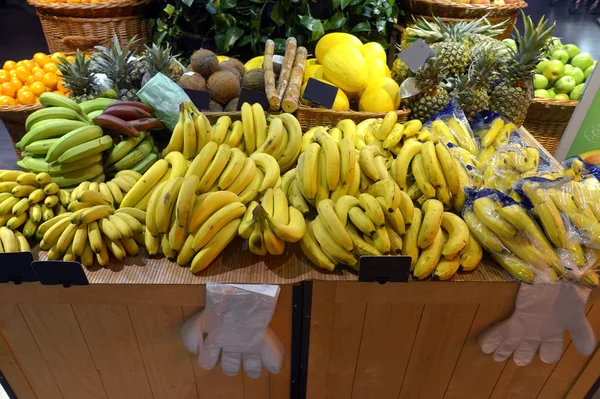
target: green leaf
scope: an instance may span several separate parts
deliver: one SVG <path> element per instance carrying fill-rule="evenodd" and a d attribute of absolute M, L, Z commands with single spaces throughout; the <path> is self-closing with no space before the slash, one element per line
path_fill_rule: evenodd
<path fill-rule="evenodd" d="M 183 3 L 189 7 L 191 7 L 194 2 L 194 0 L 182 0 Z"/>
<path fill-rule="evenodd" d="M 343 11 L 346 7 L 347 7 L 351 0 L 340 0 L 340 6 Z"/>
<path fill-rule="evenodd" d="M 378 32 L 384 32 L 386 27 L 386 21 L 384 20 L 380 20 L 375 23 Z"/>
<path fill-rule="evenodd" d="M 167 34 L 167 32 L 165 29 L 159 36 L 156 42 L 158 43 L 156 44 L 160 46 L 162 43 Z"/>
<path fill-rule="evenodd" d="M 213 2 L 209 2 L 205 7 L 208 13 L 212 15 L 215 15 L 219 13 L 219 9 Z"/>
<path fill-rule="evenodd" d="M 251 35 L 245 35 L 245 36 L 240 39 L 242 40 L 239 40 L 238 45 L 239 46 L 241 47 L 246 45 L 252 42 L 253 36 Z"/>
<path fill-rule="evenodd" d="M 237 0 L 220 0 L 220 2 L 219 4 L 222 9 L 228 9 L 235 8 L 237 5 Z"/>
<path fill-rule="evenodd" d="M 223 47 L 224 45 L 225 52 L 228 52 L 229 50 L 235 43 L 244 33 L 244 32 L 241 28 L 237 27 L 234 26 L 229 29 L 225 35 L 224 40 Z"/>
<path fill-rule="evenodd" d="M 286 39 L 281 38 L 280 38 L 273 39 L 273 40 L 275 44 L 275 54 L 279 53 L 281 54 L 285 52 L 286 44 Z"/>
<path fill-rule="evenodd" d="M 172 17 L 176 10 L 172 4 L 168 4 L 163 10 L 169 17 Z"/>
<path fill-rule="evenodd" d="M 369 23 L 365 22 L 361 22 L 357 24 L 352 28 L 351 32 L 367 32 L 371 31 L 371 29 Z"/>
<path fill-rule="evenodd" d="M 271 20 L 278 26 L 282 26 L 285 22 L 285 15 L 286 13 L 281 2 L 282 1 L 277 1 L 273 7 L 272 11 L 271 12 Z"/>
<path fill-rule="evenodd" d="M 336 9 L 340 7 L 340 0 L 332 0 L 332 3 L 333 9 Z"/>
<path fill-rule="evenodd" d="M 330 19 L 323 24 L 323 27 L 326 31 L 339 29 L 340 28 L 345 24 L 347 19 L 346 18 L 342 12 L 337 12 L 337 13 L 333 15 Z"/>
<path fill-rule="evenodd" d="M 222 53 L 221 54 L 225 52 L 225 48 L 224 44 L 225 40 L 225 34 L 221 33 L 217 33 L 215 36 L 215 43 L 217 47 L 218 51 L 218 53 Z"/>
<path fill-rule="evenodd" d="M 214 17 L 216 27 L 219 32 L 225 32 L 230 28 L 236 24 L 236 19 L 230 14 L 219 14 Z"/>
<path fill-rule="evenodd" d="M 316 20 L 315 24 L 314 22 L 311 38 L 311 41 L 316 41 L 321 38 L 324 34 L 324 29 L 322 24 L 320 20 Z"/>

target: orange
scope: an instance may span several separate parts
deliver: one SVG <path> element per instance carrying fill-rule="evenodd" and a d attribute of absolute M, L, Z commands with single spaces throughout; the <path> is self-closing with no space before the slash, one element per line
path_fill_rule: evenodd
<path fill-rule="evenodd" d="M 58 78 L 55 73 L 49 72 L 43 75 L 42 81 L 45 86 L 53 91 L 56 87 L 58 82 Z"/>
<path fill-rule="evenodd" d="M 35 103 L 38 104 L 40 104 L 40 100 L 39 97 L 36 97 L 35 99 Z"/>
<path fill-rule="evenodd" d="M 52 62 L 50 62 L 43 66 L 44 71 L 47 72 L 57 73 L 58 69 L 56 65 Z"/>
<path fill-rule="evenodd" d="M 35 82 L 29 86 L 34 95 L 38 97 L 46 91 L 46 88 L 42 82 L 38 81 L 36 82 Z"/>
<path fill-rule="evenodd" d="M 26 82 L 28 77 L 32 74 L 31 73 L 25 66 L 20 66 L 15 69 L 17 78 L 22 82 Z"/>
<path fill-rule="evenodd" d="M 56 52 L 52 54 L 50 58 L 51 58 L 52 62 L 57 63 L 59 63 L 59 59 L 61 58 L 65 58 L 66 57 L 64 53 L 60 52 Z"/>
<path fill-rule="evenodd" d="M 33 67 L 37 66 L 35 62 L 32 60 L 24 60 L 23 63 L 29 70 L 32 70 Z"/>
<path fill-rule="evenodd" d="M 16 93 L 18 89 L 10 82 L 5 82 L 0 85 L 2 95 L 12 97 L 10 98 L 14 98 L 16 97 Z"/>
<path fill-rule="evenodd" d="M 33 75 L 30 75 L 27 79 L 25 83 L 26 83 L 27 86 L 31 86 L 34 82 L 35 84 L 35 80 Z"/>
<path fill-rule="evenodd" d="M 16 78 L 16 70 L 14 69 L 10 70 L 9 72 L 11 79 L 14 78 Z"/>
<path fill-rule="evenodd" d="M 23 67 L 26 69 L 29 69 L 25 63 L 25 60 L 20 60 L 22 61 L 17 62 L 16 66 L 18 67 L 16 68 Z"/>
<path fill-rule="evenodd" d="M 9 72 L 4 70 L 0 70 L 0 83 L 2 83 L 10 81 L 10 76 Z"/>
<path fill-rule="evenodd" d="M 65 82 L 63 80 L 59 80 L 57 84 L 57 90 L 61 92 L 65 93 L 69 91 L 65 86 Z"/>
<path fill-rule="evenodd" d="M 1 95 L 3 96 L 0 96 L 0 106 L 12 106 L 17 105 L 17 103 L 15 99 L 11 97 L 5 95 Z"/>
<path fill-rule="evenodd" d="M 41 82 L 45 73 L 43 70 L 41 71 L 40 71 L 33 73 L 34 81 L 36 81 Z"/>
<path fill-rule="evenodd" d="M 36 65 L 35 66 L 31 68 L 31 72 L 33 73 L 40 72 L 44 72 L 44 69 Z"/>
<path fill-rule="evenodd" d="M 16 77 L 11 79 L 11 83 L 15 86 L 17 90 L 21 88 L 23 85 L 21 81 L 17 78 Z"/>
<path fill-rule="evenodd" d="M 49 62 L 50 62 L 50 58 L 45 54 L 40 52 L 35 54 L 34 55 L 33 59 L 37 64 L 38 66 L 43 67 Z"/>
<path fill-rule="evenodd" d="M 75 57 L 73 56 L 68 56 L 66 57 L 67 61 L 71 63 L 75 61 Z"/>
<path fill-rule="evenodd" d="M 3 69 L 8 71 L 13 70 L 16 68 L 16 62 L 11 60 L 8 60 L 4 63 L 3 68 Z"/>
<path fill-rule="evenodd" d="M 19 90 L 17 94 L 17 98 L 20 103 L 24 105 L 34 104 L 35 102 L 35 97 L 33 93 L 28 88 L 26 91 L 24 86 L 23 89 Z"/>

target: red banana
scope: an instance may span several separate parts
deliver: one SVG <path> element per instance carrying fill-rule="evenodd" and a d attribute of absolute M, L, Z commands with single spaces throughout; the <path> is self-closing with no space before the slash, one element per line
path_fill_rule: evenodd
<path fill-rule="evenodd" d="M 159 119 L 155 118 L 144 118 L 140 119 L 128 121 L 133 127 L 139 131 L 154 129 L 159 129 L 164 127 L 164 125 Z"/>
<path fill-rule="evenodd" d="M 140 134 L 138 130 L 137 130 L 128 122 L 115 116 L 104 113 L 94 118 L 93 123 L 96 125 L 109 132 L 112 131 L 128 136 L 133 137 L 138 137 Z"/>
<path fill-rule="evenodd" d="M 112 107 L 119 106 L 123 105 L 132 106 L 142 109 L 150 114 L 154 112 L 154 109 L 150 106 L 141 102 L 131 101 L 115 101 L 107 106 L 104 110 L 109 109 Z"/>
<path fill-rule="evenodd" d="M 147 112 L 140 108 L 128 105 L 119 105 L 104 110 L 103 113 L 117 117 L 127 121 L 134 120 L 142 118 L 149 118 L 152 116 Z"/>

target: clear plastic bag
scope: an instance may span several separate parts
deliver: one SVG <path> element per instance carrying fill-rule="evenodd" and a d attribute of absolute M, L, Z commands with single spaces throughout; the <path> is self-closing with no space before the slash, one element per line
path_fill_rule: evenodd
<path fill-rule="evenodd" d="M 474 137 L 468 121 L 458 102 L 453 98 L 448 105 L 443 110 L 426 122 L 424 128 L 431 132 L 435 141 L 440 141 L 446 144 L 451 143 L 462 148 L 476 157 L 479 152 L 479 146 Z"/>

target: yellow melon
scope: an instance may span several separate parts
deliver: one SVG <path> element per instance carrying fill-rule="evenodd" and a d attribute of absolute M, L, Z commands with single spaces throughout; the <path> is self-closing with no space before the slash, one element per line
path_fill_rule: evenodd
<path fill-rule="evenodd" d="M 313 65 L 319 65 L 319 63 L 316 58 L 306 59 L 306 67 Z"/>
<path fill-rule="evenodd" d="M 245 70 L 249 71 L 253 69 L 262 68 L 262 64 L 264 59 L 264 56 L 258 56 L 253 58 L 244 64 Z"/>
<path fill-rule="evenodd" d="M 368 68 L 362 53 L 354 47 L 346 44 L 338 44 L 330 49 L 324 59 L 323 64 L 323 70 L 325 79 L 335 84 L 336 86 L 349 93 L 357 92 L 365 88 L 368 82 Z"/>
<path fill-rule="evenodd" d="M 325 56 L 330 49 L 335 46 L 339 44 L 347 44 L 361 50 L 363 45 L 361 41 L 356 36 L 346 33 L 339 32 L 335 32 L 324 35 L 317 43 L 315 50 L 315 55 L 318 63 L 323 64 Z"/>
<path fill-rule="evenodd" d="M 370 42 L 364 44 L 361 49 L 362 53 L 366 59 L 375 58 L 382 60 L 385 63 L 387 63 L 387 55 L 385 50 L 382 45 L 376 42 Z"/>
<path fill-rule="evenodd" d="M 310 65 L 305 68 L 303 78 L 303 83 L 304 83 L 310 78 L 312 78 L 319 79 L 323 77 L 323 67 L 320 65 Z"/>
<path fill-rule="evenodd" d="M 348 111 L 350 108 L 349 104 L 349 100 L 345 93 L 338 88 L 337 94 L 331 109 L 335 110 L 339 110 Z M 308 82 L 304 82 L 303 86 L 301 88 L 301 103 L 302 103 L 308 106 L 309 102 L 303 98 L 303 96 L 307 83 Z M 320 78 L 316 80 L 326 83 L 332 86 L 336 86 L 324 79 Z"/>
<path fill-rule="evenodd" d="M 359 101 L 359 110 L 367 112 L 388 112 L 398 109 L 400 103 L 399 86 L 393 79 L 386 77 L 375 80 L 369 83 L 369 84 L 362 94 Z"/>
<path fill-rule="evenodd" d="M 391 73 L 387 65 L 381 59 L 377 58 L 365 58 L 369 74 L 369 81 L 376 80 L 374 79 L 385 77 L 391 77 Z"/>

